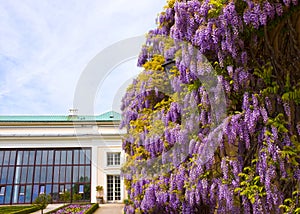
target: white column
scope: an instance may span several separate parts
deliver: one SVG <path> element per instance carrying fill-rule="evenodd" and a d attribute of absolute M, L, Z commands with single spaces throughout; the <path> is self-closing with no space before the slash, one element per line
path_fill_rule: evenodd
<path fill-rule="evenodd" d="M 91 177 L 91 201 L 92 203 L 96 203 L 96 189 L 98 178 L 98 150 L 97 146 L 92 146 L 92 154 Z"/>

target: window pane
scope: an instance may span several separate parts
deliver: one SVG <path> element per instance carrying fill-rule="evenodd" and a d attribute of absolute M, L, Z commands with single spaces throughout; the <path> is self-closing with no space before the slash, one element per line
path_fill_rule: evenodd
<path fill-rule="evenodd" d="M 61 164 L 66 164 L 66 151 L 61 151 Z"/>
<path fill-rule="evenodd" d="M 55 164 L 60 164 L 60 152 L 62 151 L 55 151 Z"/>
<path fill-rule="evenodd" d="M 46 181 L 47 183 L 51 183 L 52 181 L 52 177 L 53 167 L 51 166 L 52 167 L 47 167 L 47 176 Z"/>
<path fill-rule="evenodd" d="M 84 193 L 84 185 L 82 184 L 80 185 L 79 186 L 79 193 Z"/>
<path fill-rule="evenodd" d="M 30 203 L 31 201 L 32 186 L 33 185 L 27 185 L 26 188 L 25 199 L 25 203 Z"/>
<path fill-rule="evenodd" d="M 20 195 L 24 195 L 25 193 L 25 186 L 20 186 L 20 190 L 19 193 Z"/>
<path fill-rule="evenodd" d="M 59 167 L 57 166 L 55 167 L 54 168 L 54 173 L 53 180 L 54 178 L 53 182 L 55 183 L 58 183 L 59 173 Z"/>
<path fill-rule="evenodd" d="M 41 164 L 41 159 L 42 151 L 40 150 L 39 149 L 36 153 L 36 164 L 39 164 L 37 165 Z"/>
<path fill-rule="evenodd" d="M 15 178 L 15 183 L 18 183 L 16 184 L 20 183 L 21 169 L 21 167 L 16 167 Z"/>
<path fill-rule="evenodd" d="M 14 172 L 14 167 L 9 167 L 7 180 L 7 184 L 12 184 L 13 180 Z"/>
<path fill-rule="evenodd" d="M 113 154 L 114 153 L 107 153 L 107 165 L 109 166 L 113 165 L 113 159 L 114 161 Z"/>
<path fill-rule="evenodd" d="M 84 166 L 80 166 L 79 169 L 79 181 L 82 182 L 84 181 Z"/>
<path fill-rule="evenodd" d="M 32 165 L 34 164 L 35 155 L 35 151 L 30 151 L 29 156 L 29 163 L 27 164 Z"/>
<path fill-rule="evenodd" d="M 65 182 L 65 166 L 60 166 L 60 182 Z"/>
<path fill-rule="evenodd" d="M 50 150 L 48 154 L 48 164 L 53 164 L 53 157 L 54 151 L 52 150 Z"/>
<path fill-rule="evenodd" d="M 40 187 L 39 194 L 44 194 L 45 192 L 45 185 L 41 185 Z"/>
<path fill-rule="evenodd" d="M 18 203 L 18 198 L 19 188 L 20 186 L 19 185 L 15 185 L 13 189 L 13 195 L 12 202 L 14 203 Z"/>
<path fill-rule="evenodd" d="M 33 167 L 28 167 L 27 179 L 27 183 L 32 183 L 33 179 Z"/>
<path fill-rule="evenodd" d="M 57 201 L 59 196 L 59 194 L 58 185 L 53 185 L 53 201 Z"/>
<path fill-rule="evenodd" d="M 34 185 L 33 187 L 32 200 L 32 201 L 36 200 L 34 199 L 37 198 L 39 193 L 39 185 Z"/>
<path fill-rule="evenodd" d="M 85 162 L 86 164 L 90 164 L 91 158 L 91 150 L 89 149 L 87 149 L 85 155 L 86 153 L 85 160 L 86 158 Z"/>
<path fill-rule="evenodd" d="M 85 159 L 85 155 L 84 150 L 80 150 L 80 164 L 84 164 Z"/>
<path fill-rule="evenodd" d="M 6 184 L 8 167 L 4 167 L 2 168 L 1 179 L 1 184 Z"/>
<path fill-rule="evenodd" d="M 42 167 L 41 168 L 41 174 L 40 183 L 45 183 L 46 181 L 46 167 L 44 166 Z"/>
<path fill-rule="evenodd" d="M 22 163 L 23 155 L 23 151 L 18 151 L 17 158 L 17 165 L 21 165 Z"/>
<path fill-rule="evenodd" d="M 26 183 L 27 171 L 27 167 L 22 167 L 21 179 L 21 183 Z"/>
<path fill-rule="evenodd" d="M 5 151 L 0 151 L 0 164 L 1 166 L 3 162 L 4 152 Z"/>
<path fill-rule="evenodd" d="M 6 186 L 5 199 L 5 204 L 9 204 L 11 201 L 12 186 L 10 185 L 8 186 Z"/>
<path fill-rule="evenodd" d="M 23 165 L 28 165 L 29 153 L 29 151 L 24 151 L 23 158 Z"/>
<path fill-rule="evenodd" d="M 17 151 L 11 151 L 10 162 L 10 163 L 8 164 L 13 165 L 15 164 L 16 152 Z M 1 158 L 1 157 L 0 156 L 0 158 Z"/>
<path fill-rule="evenodd" d="M 42 154 L 42 163 L 43 165 L 47 164 L 48 151 L 43 151 Z"/>
<path fill-rule="evenodd" d="M 71 166 L 67 166 L 66 169 L 66 180 L 67 184 L 69 182 L 71 182 L 71 174 L 72 176 L 71 172 L 72 168 Z"/>
<path fill-rule="evenodd" d="M 74 150 L 74 164 L 78 164 L 79 162 L 79 150 Z"/>
<path fill-rule="evenodd" d="M 115 159 L 115 164 L 113 165 L 120 165 L 120 153 L 115 153 L 115 157 L 114 155 Z"/>
<path fill-rule="evenodd" d="M 90 180 L 90 166 L 86 166 L 85 169 L 85 182 L 89 182 Z"/>
<path fill-rule="evenodd" d="M 78 182 L 79 181 L 78 176 L 78 170 L 79 172 L 78 168 L 80 168 L 78 166 L 74 166 L 73 171 L 73 182 Z"/>
<path fill-rule="evenodd" d="M 72 151 L 67 151 L 67 164 L 72 164 Z"/>
<path fill-rule="evenodd" d="M 62 193 L 65 191 L 65 185 L 59 185 L 59 192 Z"/>
<path fill-rule="evenodd" d="M 0 195 L 4 195 L 5 193 L 5 186 L 0 186 Z"/>
<path fill-rule="evenodd" d="M 5 151 L 4 160 L 3 165 L 8 165 L 9 161 L 10 151 Z"/>
<path fill-rule="evenodd" d="M 51 192 L 52 185 L 51 184 L 47 184 L 49 185 L 46 185 L 46 194 L 50 194 Z"/>
<path fill-rule="evenodd" d="M 34 184 L 35 183 L 39 183 L 40 177 L 40 167 L 37 166 L 35 170 Z"/>

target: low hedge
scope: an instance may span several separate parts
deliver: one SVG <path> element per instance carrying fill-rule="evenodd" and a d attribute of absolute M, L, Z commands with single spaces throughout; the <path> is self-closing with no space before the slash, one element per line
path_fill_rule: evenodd
<path fill-rule="evenodd" d="M 95 209 L 96 211 L 99 207 L 98 203 L 96 203 L 92 204 L 92 206 L 83 214 L 91 214 L 95 212 Z"/>
<path fill-rule="evenodd" d="M 40 210 L 40 207 L 38 206 L 31 206 L 33 207 L 23 209 L 23 210 L 12 212 L 10 213 L 13 214 L 26 214 L 34 212 Z"/>

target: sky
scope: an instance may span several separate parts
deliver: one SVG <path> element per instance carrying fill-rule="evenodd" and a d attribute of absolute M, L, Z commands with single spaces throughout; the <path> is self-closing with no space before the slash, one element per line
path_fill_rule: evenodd
<path fill-rule="evenodd" d="M 162 11 L 166 0 L 114 0 L 110 1 L 96 0 L 16 0 L 11 1 L 0 0 L 0 115 L 39 115 L 68 114 L 68 110 L 73 107 L 74 94 L 80 77 L 82 73 L 93 58 L 104 49 L 120 41 L 136 36 L 144 35 L 151 29 L 155 28 L 155 23 L 158 13 Z M 133 78 L 142 70 L 136 67 L 136 58 L 125 62 L 113 68 L 99 87 L 94 103 L 94 114 L 98 114 L 112 110 L 119 111 L 120 95 Z"/>

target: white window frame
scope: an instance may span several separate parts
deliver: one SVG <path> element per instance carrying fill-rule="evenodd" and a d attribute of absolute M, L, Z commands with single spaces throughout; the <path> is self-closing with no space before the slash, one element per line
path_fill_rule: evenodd
<path fill-rule="evenodd" d="M 106 155 L 106 165 L 109 167 L 120 166 L 121 164 L 121 152 L 107 152 Z M 112 159 L 110 158 L 111 156 L 112 158 Z"/>

